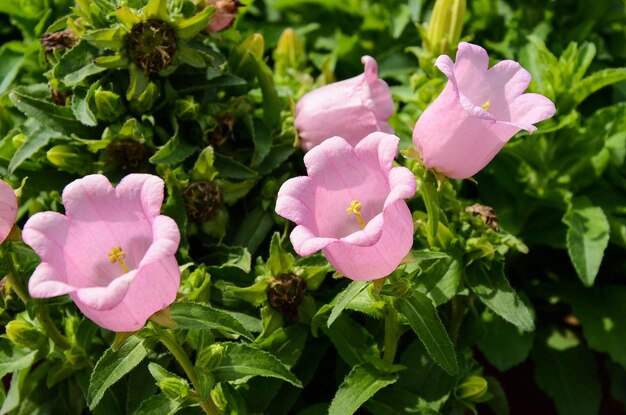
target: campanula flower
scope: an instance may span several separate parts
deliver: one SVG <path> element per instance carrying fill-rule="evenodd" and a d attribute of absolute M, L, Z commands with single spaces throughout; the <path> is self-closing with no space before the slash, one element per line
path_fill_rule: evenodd
<path fill-rule="evenodd" d="M 66 215 L 55 212 L 43 212 L 32 216 L 24 226 L 23 240 L 35 250 L 42 260 L 29 280 L 29 290 L 32 297 L 43 298 L 69 294 L 81 311 L 98 325 L 113 331 L 128 332 L 140 329 L 151 315 L 174 302 L 180 282 L 180 273 L 175 257 L 180 238 L 179 228 L 172 219 L 160 214 L 164 193 L 164 183 L 159 177 L 146 174 L 132 174 L 125 176 L 115 189 L 105 176 L 96 174 L 79 179 L 67 185 L 62 194 Z"/>
<path fill-rule="evenodd" d="M 463 42 L 458 47 L 455 63 L 446 54 L 439 57 L 435 64 L 449 79 L 443 91 L 418 119 L 413 132 L 413 141 L 419 152 L 426 167 L 435 169 L 449 177 L 459 179 L 470 177 L 486 166 L 510 139 L 514 135 L 522 129 L 532 133 L 537 129 L 533 124 L 551 117 L 555 112 L 555 106 L 547 97 L 533 93 L 524 93 L 532 77 L 519 63 L 506 59 L 488 69 L 489 61 L 486 51 L 479 46 Z"/>
<path fill-rule="evenodd" d="M 15 222 L 17 214 L 17 199 L 13 188 L 4 181 L 0 180 L 0 242 L 3 242 L 9 234 Z"/>
<path fill-rule="evenodd" d="M 399 138 L 393 135 L 377 132 L 367 136 L 354 147 L 345 139 L 338 137 L 329 138 L 306 154 L 304 158 L 308 176 L 295 177 L 285 182 L 279 190 L 276 206 L 276 213 L 298 224 L 290 235 L 295 251 L 302 256 L 307 256 L 321 249 L 328 260 L 340 273 L 353 280 L 371 280 L 385 277 L 395 270 L 412 246 L 413 238 L 413 222 L 411 214 L 404 199 L 412 197 L 416 189 L 416 178 L 406 167 L 391 167 L 398 148 Z"/>
<path fill-rule="evenodd" d="M 307 151 L 329 138 L 335 136 L 342 137 L 354 147 L 364 137 L 373 132 L 379 131 L 387 133 L 394 132 L 387 122 L 393 113 L 394 106 L 389 88 L 385 81 L 378 79 L 378 67 L 376 62 L 371 56 L 363 56 L 361 60 L 365 66 L 364 73 L 355 77 L 318 88 L 304 95 L 298 102 L 295 112 L 295 125 L 298 131 L 303 149 Z"/>

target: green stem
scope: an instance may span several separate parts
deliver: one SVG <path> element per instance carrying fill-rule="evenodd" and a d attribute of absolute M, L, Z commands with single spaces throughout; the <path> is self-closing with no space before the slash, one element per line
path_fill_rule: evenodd
<path fill-rule="evenodd" d="M 13 290 L 24 304 L 28 303 L 29 296 L 19 282 L 12 272 L 11 274 L 11 272 L 6 275 L 6 278 L 10 285 Z"/>
<path fill-rule="evenodd" d="M 453 344 L 457 343 L 458 338 L 461 326 L 466 313 L 467 307 L 466 297 L 457 295 L 451 301 L 451 314 L 452 312 L 450 323 L 450 334 Z"/>
<path fill-rule="evenodd" d="M 166 330 L 155 328 L 159 335 L 159 339 L 164 346 L 171 352 L 180 365 L 191 382 L 193 387 L 199 396 L 201 390 L 199 378 L 198 377 L 193 364 L 186 353 L 173 335 Z M 210 395 L 206 401 L 200 400 L 200 405 L 206 414 L 211 415 L 221 415 L 222 413 L 213 401 Z"/>
<path fill-rule="evenodd" d="M 37 317 L 40 322 L 48 335 L 52 340 L 56 346 L 63 350 L 69 349 L 71 345 L 65 336 L 63 336 L 57 328 L 49 314 L 47 310 L 43 309 L 37 312 Z"/>
<path fill-rule="evenodd" d="M 432 184 L 427 174 L 422 178 L 421 187 L 421 193 L 426 209 L 428 217 L 427 234 L 428 242 L 431 247 L 437 246 L 436 238 L 437 234 L 439 219 L 439 195 L 436 187 Z"/>
<path fill-rule="evenodd" d="M 384 346 L 383 361 L 389 365 L 393 364 L 395 357 L 400 336 L 398 320 L 398 313 L 391 303 L 388 302 L 385 319 L 385 331 Z"/>

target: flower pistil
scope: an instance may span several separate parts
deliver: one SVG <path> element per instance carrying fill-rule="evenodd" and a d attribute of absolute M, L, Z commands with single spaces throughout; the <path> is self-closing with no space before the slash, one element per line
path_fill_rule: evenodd
<path fill-rule="evenodd" d="M 365 228 L 366 225 L 364 220 L 360 212 L 362 205 L 357 200 L 353 200 L 350 205 L 347 209 L 347 214 L 349 215 L 354 214 L 359 222 L 362 228 Z"/>
<path fill-rule="evenodd" d="M 124 262 L 125 254 L 123 250 L 122 250 L 120 246 L 116 246 L 118 247 L 113 247 L 109 253 L 108 252 L 109 259 L 111 264 L 118 262 L 120 266 L 125 273 L 127 273 L 130 271 Z"/>

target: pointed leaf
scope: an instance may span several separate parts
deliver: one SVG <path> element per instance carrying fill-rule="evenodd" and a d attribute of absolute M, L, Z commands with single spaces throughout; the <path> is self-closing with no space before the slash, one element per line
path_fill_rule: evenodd
<path fill-rule="evenodd" d="M 176 302 L 170 306 L 170 317 L 177 323 L 179 327 L 187 329 L 198 329 L 207 330 L 218 329 L 241 335 L 251 340 L 253 339 L 252 334 L 232 315 L 220 310 L 211 307 L 205 304 L 189 302 Z"/>
<path fill-rule="evenodd" d="M 426 349 L 436 363 L 449 373 L 455 375 L 458 371 L 458 365 L 455 352 L 454 347 L 437 313 L 437 311 L 431 300 L 425 295 L 418 291 L 413 291 L 411 296 L 404 298 L 398 298 L 394 299 L 394 304 L 396 308 L 407 320 L 413 330 L 424 345 Z"/>
<path fill-rule="evenodd" d="M 354 413 L 369 399 L 377 392 L 381 389 L 395 382 L 397 377 L 393 375 L 383 374 L 370 365 L 358 365 L 348 374 L 339 388 L 331 404 L 329 411 L 329 415 L 350 415 Z"/>
<path fill-rule="evenodd" d="M 276 277 L 282 274 L 290 272 L 294 262 L 294 257 L 283 249 L 282 244 L 283 239 L 278 232 L 275 232 L 271 239 L 270 248 L 270 253 L 267 264 L 271 274 Z"/>
<path fill-rule="evenodd" d="M 336 303 L 332 310 L 327 322 L 327 325 L 330 326 L 339 316 L 342 312 L 355 297 L 368 286 L 368 282 L 357 281 L 353 281 L 342 292 L 337 295 L 335 303 Z"/>
<path fill-rule="evenodd" d="M 182 39 L 190 39 L 200 32 L 202 30 L 206 28 L 211 17 L 215 11 L 215 7 L 207 7 L 199 13 L 194 15 L 189 18 L 181 20 L 177 25 L 177 36 Z"/>

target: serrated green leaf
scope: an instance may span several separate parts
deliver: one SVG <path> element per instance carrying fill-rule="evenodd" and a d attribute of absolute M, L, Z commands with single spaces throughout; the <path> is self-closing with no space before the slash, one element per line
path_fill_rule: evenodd
<path fill-rule="evenodd" d="M 86 400 L 90 410 L 96 407 L 109 387 L 110 387 L 139 364 L 148 355 L 148 350 L 143 340 L 135 336 L 130 338 L 114 353 L 111 348 L 107 350 L 97 363 L 92 373 Z"/>
<path fill-rule="evenodd" d="M 243 344 L 225 343 L 226 348 L 223 359 L 213 370 L 214 375 L 222 381 L 232 381 L 251 376 L 271 377 L 280 379 L 290 383 L 295 386 L 301 388 L 302 384 L 289 370 L 283 363 L 274 356 L 262 350 Z"/>
<path fill-rule="evenodd" d="M 172 400 L 163 394 L 159 394 L 151 397 L 142 402 L 133 415 L 174 415 L 182 406 L 182 402 Z"/>
<path fill-rule="evenodd" d="M 53 68 L 53 74 L 56 78 L 61 80 L 66 86 L 75 86 L 89 76 L 105 71 L 106 68 L 95 64 L 94 61 L 99 55 L 99 50 L 85 41 L 81 41 L 80 43 L 64 54 L 57 65 Z"/>
<path fill-rule="evenodd" d="M 254 179 L 259 176 L 256 172 L 245 165 L 229 157 L 216 153 L 215 158 L 214 165 L 218 170 L 220 177 L 231 179 L 240 179 L 238 180 Z"/>
<path fill-rule="evenodd" d="M 568 226 L 567 237 L 567 246 L 569 255 L 578 275 L 583 283 L 587 286 L 593 285 L 601 264 L 604 253 L 609 241 L 610 224 L 602 208 L 591 205 L 589 201 L 584 199 L 579 199 L 572 202 L 563 218 L 563 222 Z"/>
<path fill-rule="evenodd" d="M 17 50 L 14 50 L 6 44 L 0 48 L 0 95 L 3 95 L 9 88 L 12 85 L 13 81 L 17 76 L 21 68 L 25 61 L 24 53 Z"/>
<path fill-rule="evenodd" d="M 340 356 L 348 365 L 353 366 L 369 361 L 375 361 L 380 359 L 380 353 L 377 345 L 371 334 L 365 328 L 345 314 L 341 314 L 336 319 L 332 326 L 328 327 L 324 324 L 321 325 L 322 330 L 331 340 Z"/>
<path fill-rule="evenodd" d="M 437 311 L 431 300 L 426 295 L 414 290 L 411 296 L 404 298 L 398 298 L 394 299 L 394 305 L 398 311 L 406 318 L 409 324 L 418 337 L 422 342 L 433 360 L 449 373 L 455 375 L 458 371 L 458 365 L 455 352 L 454 347 L 437 313 Z"/>
<path fill-rule="evenodd" d="M 492 310 L 507 321 L 518 327 L 524 331 L 533 331 L 535 326 L 531 313 L 509 284 L 504 274 L 503 268 L 503 264 L 493 264 L 492 269 L 488 270 L 481 264 L 472 267 L 467 270 L 467 282 L 470 289 L 477 294 L 480 300 Z"/>
<path fill-rule="evenodd" d="M 91 109 L 88 98 L 89 89 L 81 87 L 76 87 L 71 99 L 71 108 L 74 115 L 79 121 L 85 125 L 90 126 L 97 126 L 97 120 L 95 115 Z"/>
<path fill-rule="evenodd" d="M 180 163 L 189 157 L 199 149 L 195 146 L 188 143 L 177 135 L 175 135 L 164 145 L 149 159 L 152 164 L 176 164 Z"/>
<path fill-rule="evenodd" d="M 35 361 L 37 350 L 34 351 L 15 348 L 9 341 L 2 339 L 0 342 L 0 377 L 4 377 L 5 375 L 31 366 Z"/>
<path fill-rule="evenodd" d="M 29 125 L 26 129 L 25 134 L 28 140 L 22 144 L 12 157 L 8 167 L 9 172 L 13 172 L 25 161 L 45 146 L 46 146 L 51 139 L 60 137 L 60 134 L 49 129 L 38 123 L 37 124 Z"/>
<path fill-rule="evenodd" d="M 518 328 L 510 324 L 496 314 L 486 310 L 482 316 L 482 322 L 486 332 L 485 336 L 478 342 L 478 346 L 488 360 L 492 364 L 501 371 L 505 371 L 515 366 L 525 360 L 532 348 L 534 336 L 532 332 L 523 332 Z"/>
<path fill-rule="evenodd" d="M 210 330 L 215 329 L 222 330 L 241 335 L 251 340 L 255 337 L 232 315 L 204 304 L 189 302 L 176 302 L 170 306 L 170 314 L 173 320 L 177 323 L 179 327 L 187 329 L 195 329 Z"/>
<path fill-rule="evenodd" d="M 535 379 L 537 383 L 554 401 L 560 415 L 586 415 L 599 413 L 601 397 L 601 388 L 594 356 L 581 344 L 561 350 L 556 349 L 543 342 L 538 342 L 534 348 L 532 356 L 535 363 Z"/>
<path fill-rule="evenodd" d="M 354 413 L 369 399 L 378 391 L 393 383 L 397 380 L 396 376 L 380 373 L 375 368 L 370 365 L 358 365 L 347 375 L 338 390 L 329 408 L 329 415 L 350 415 Z"/>
<path fill-rule="evenodd" d="M 30 96 L 18 90 L 9 93 L 9 97 L 16 107 L 28 116 L 34 118 L 42 124 L 67 135 L 77 134 L 83 138 L 90 138 L 95 135 L 95 130 L 85 126 L 77 120 L 69 107 L 63 107 L 55 105 L 50 102 Z"/>
<path fill-rule="evenodd" d="M 267 264 L 271 274 L 276 277 L 282 274 L 290 272 L 294 263 L 293 255 L 285 251 L 282 246 L 283 239 L 278 232 L 275 232 L 270 243 L 270 253 Z"/>
<path fill-rule="evenodd" d="M 333 301 L 335 304 L 328 319 L 327 324 L 329 327 L 337 319 L 342 312 L 354 298 L 358 295 L 368 286 L 368 282 L 356 281 L 352 281 L 343 291 L 339 293 Z"/>
<path fill-rule="evenodd" d="M 583 80 L 573 84 L 572 88 L 569 92 L 572 102 L 572 108 L 574 108 L 590 95 L 600 89 L 612 84 L 626 80 L 626 68 L 608 68 L 596 72 L 584 78 Z"/>
<path fill-rule="evenodd" d="M 85 40 L 97 48 L 119 50 L 124 46 L 124 37 L 125 31 L 119 26 L 114 28 L 100 29 L 86 32 L 86 33 L 80 37 Z"/>

